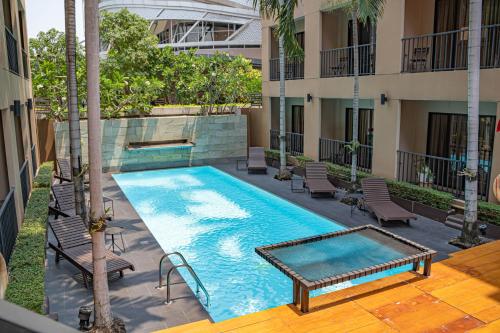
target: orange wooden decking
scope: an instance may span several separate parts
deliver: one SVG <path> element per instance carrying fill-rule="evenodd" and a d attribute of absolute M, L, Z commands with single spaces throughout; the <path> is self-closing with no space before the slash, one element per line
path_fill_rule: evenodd
<path fill-rule="evenodd" d="M 324 295 L 311 299 L 312 312 L 304 315 L 299 313 L 291 306 L 286 305 L 217 323 L 211 323 L 207 320 L 163 330 L 157 333 L 182 333 L 253 332 L 273 333 L 368 332 L 472 332 L 476 333 L 493 332 L 500 332 L 500 240 L 472 249 L 456 253 L 452 258 L 432 265 L 432 276 L 427 279 L 408 272 Z"/>

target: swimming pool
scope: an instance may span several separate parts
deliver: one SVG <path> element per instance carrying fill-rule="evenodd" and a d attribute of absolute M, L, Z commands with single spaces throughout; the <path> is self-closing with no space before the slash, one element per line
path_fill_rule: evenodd
<path fill-rule="evenodd" d="M 210 294 L 211 304 L 208 311 L 215 322 L 289 303 L 292 298 L 291 281 L 254 252 L 256 247 L 344 229 L 343 226 L 233 177 L 213 167 L 184 168 L 115 174 L 114 178 L 130 202 L 165 252 L 180 251 L 196 272 Z M 318 291 L 331 291 L 407 270 L 409 266 L 394 270 L 383 272 Z M 195 285 L 188 275 L 180 271 L 193 290 Z M 348 250 L 355 252 L 356 247 L 354 243 Z"/>

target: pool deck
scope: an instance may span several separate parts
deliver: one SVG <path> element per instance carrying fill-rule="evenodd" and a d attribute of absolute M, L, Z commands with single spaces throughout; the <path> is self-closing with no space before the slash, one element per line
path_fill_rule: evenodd
<path fill-rule="evenodd" d="M 172 333 L 261 332 L 272 333 L 371 332 L 500 332 L 500 244 L 500 240 L 478 247 L 453 254 L 451 258 L 433 265 L 431 277 L 425 278 L 410 272 L 400 274 L 317 297 L 311 300 L 312 312 L 305 314 L 298 313 L 293 306 L 286 305 L 217 323 L 202 321 L 161 331 L 156 333 Z"/>
<path fill-rule="evenodd" d="M 121 254 L 123 258 L 133 263 L 136 268 L 135 272 L 125 271 L 125 278 L 110 282 L 109 287 L 112 308 L 114 315 L 123 319 L 129 332 L 151 332 L 201 320 L 209 320 L 209 316 L 194 296 L 190 288 L 183 283 L 174 285 L 172 291 L 175 301 L 170 305 L 163 304 L 166 296 L 165 290 L 157 290 L 158 278 L 158 265 L 163 251 L 110 175 L 106 173 L 103 177 L 104 194 L 114 200 L 115 210 L 115 218 L 113 223 L 123 226 L 129 230 L 124 234 L 127 251 Z M 236 171 L 235 164 L 222 164 L 215 167 L 305 208 L 350 227 L 371 224 L 376 225 L 376 221 L 372 216 L 356 211 L 350 216 L 350 207 L 339 202 L 340 194 L 334 199 L 328 198 L 310 198 L 307 193 L 291 193 L 289 182 L 282 182 L 272 179 L 275 172 L 271 167 L 267 175 L 249 175 L 244 171 Z M 92 304 L 92 292 L 84 288 L 79 280 L 78 271 L 66 261 L 61 261 L 57 266 L 54 262 L 54 253 L 50 248 L 47 252 L 46 294 L 49 298 L 51 313 L 58 313 L 59 321 L 73 327 L 78 327 L 78 307 Z M 456 236 L 459 232 L 449 228 L 440 223 L 421 217 L 409 227 L 403 223 L 390 224 L 386 229 L 399 235 L 439 251 L 436 260 L 445 259 L 458 249 L 447 244 L 448 240 Z M 177 274 L 177 281 L 183 281 Z"/>

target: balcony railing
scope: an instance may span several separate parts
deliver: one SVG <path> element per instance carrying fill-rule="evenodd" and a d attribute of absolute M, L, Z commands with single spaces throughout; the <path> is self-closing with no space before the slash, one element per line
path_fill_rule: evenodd
<path fill-rule="evenodd" d="M 430 34 L 412 37 L 407 37 L 402 39 L 402 72 L 422 72 L 456 70 L 463 70 L 467 68 L 468 56 L 468 45 L 469 33 L 468 29 L 463 29 L 447 32 Z M 482 69 L 493 68 L 500 68 L 500 24 L 483 26 L 481 32 L 481 54 L 480 65 Z"/>
<path fill-rule="evenodd" d="M 465 187 L 465 178 L 459 174 L 466 166 L 466 158 L 446 158 L 405 151 L 398 151 L 398 168 L 397 170 L 398 180 L 451 193 L 458 198 L 463 198 Z M 489 151 L 480 151 L 480 158 L 478 168 L 478 198 L 484 200 L 488 199 L 491 171 L 491 161 L 492 153 Z"/>
<path fill-rule="evenodd" d="M 304 61 L 294 58 L 287 58 L 285 62 L 285 79 L 289 80 L 304 79 Z M 270 59 L 270 81 L 278 81 L 280 78 L 280 65 L 279 58 Z"/>
<path fill-rule="evenodd" d="M 14 193 L 14 189 L 11 189 L 7 195 L 4 201 L 0 201 L 0 251 L 5 259 L 8 264 L 17 236 L 18 230 L 15 202 Z"/>
<path fill-rule="evenodd" d="M 32 167 L 34 175 L 36 175 L 38 169 L 38 165 L 36 155 L 36 146 L 37 145 L 33 144 L 31 150 L 32 163 Z"/>
<path fill-rule="evenodd" d="M 11 31 L 6 27 L 5 26 L 6 42 L 9 67 L 10 71 L 16 74 L 19 74 L 19 65 L 18 60 L 17 45 L 17 41 Z"/>
<path fill-rule="evenodd" d="M 325 50 L 321 51 L 321 78 L 336 77 L 354 76 L 354 47 L 349 47 Z M 376 44 L 365 44 L 358 46 L 359 54 L 359 75 L 375 75 L 375 64 Z"/>
<path fill-rule="evenodd" d="M 329 162 L 340 165 L 349 166 L 352 164 L 352 151 L 348 148 L 349 142 L 324 138 L 320 138 L 319 141 L 320 151 L 319 160 L 323 162 Z M 371 172 L 372 166 L 373 147 L 366 145 L 359 145 L 357 152 L 357 170 L 367 172 Z"/>
<path fill-rule="evenodd" d="M 27 52 L 23 49 L 21 55 L 22 53 L 22 59 L 23 69 L 24 77 L 27 79 L 29 79 L 30 75 L 29 73 L 30 73 L 28 65 L 28 56 Z"/>
<path fill-rule="evenodd" d="M 23 207 L 26 207 L 29 198 L 30 190 L 30 184 L 28 167 L 28 161 L 26 160 L 22 166 L 20 170 L 21 187 L 22 193 L 23 203 Z"/>
<path fill-rule="evenodd" d="M 303 155 L 304 149 L 304 138 L 303 134 L 298 133 L 286 132 L 285 136 L 286 146 L 286 152 L 294 156 Z M 271 149 L 278 150 L 280 149 L 280 131 L 278 130 L 271 129 L 270 134 L 270 145 Z"/>

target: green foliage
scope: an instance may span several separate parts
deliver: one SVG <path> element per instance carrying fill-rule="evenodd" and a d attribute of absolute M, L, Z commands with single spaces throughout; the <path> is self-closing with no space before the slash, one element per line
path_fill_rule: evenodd
<path fill-rule="evenodd" d="M 30 54 L 32 70 L 33 93 L 37 97 L 41 97 L 47 99 L 49 103 L 51 112 L 49 116 L 52 118 L 60 119 L 64 118 L 67 113 L 67 102 L 66 73 L 65 34 L 55 29 L 51 29 L 48 31 L 39 33 L 36 38 L 30 39 Z M 81 45 L 77 43 L 76 51 L 77 55 L 77 79 L 79 83 L 78 90 L 79 99 L 82 100 L 85 96 L 85 65 L 84 52 Z"/>
<path fill-rule="evenodd" d="M 36 177 L 33 181 L 33 188 L 41 188 L 50 187 L 52 179 L 52 173 L 54 169 L 53 166 L 53 162 L 47 162 L 40 166 L 40 167 L 38 171 L 38 175 Z"/>
<path fill-rule="evenodd" d="M 483 222 L 487 222 L 498 225 L 500 226 L 500 205 L 492 203 L 480 201 L 478 203 L 478 219 Z"/>
<path fill-rule="evenodd" d="M 37 187 L 33 189 L 26 211 L 23 224 L 17 238 L 14 250 L 9 265 L 9 283 L 6 292 L 6 300 L 30 310 L 39 313 L 43 312 L 44 297 L 45 261 L 46 223 L 48 215 L 48 206 L 50 195 L 50 187 Z M 36 184 L 46 184 L 46 176 L 51 173 L 53 167 L 51 163 L 46 163 L 41 166 L 38 177 L 36 179 Z"/>
<path fill-rule="evenodd" d="M 452 202 L 454 198 L 452 194 L 435 190 L 431 188 L 417 186 L 409 183 L 386 179 L 390 194 L 403 199 L 414 201 L 442 210 L 449 210 Z"/>
<path fill-rule="evenodd" d="M 242 57 L 230 57 L 222 52 L 211 56 L 197 56 L 194 51 L 182 52 L 176 56 L 171 48 L 157 48 L 158 38 L 150 32 L 148 21 L 124 9 L 115 13 L 103 12 L 100 23 L 100 36 L 107 53 L 101 60 L 101 107 L 103 117 L 110 118 L 130 114 L 149 114 L 152 108 L 152 102 L 161 97 L 166 99 L 168 103 L 192 104 L 201 105 L 206 113 L 211 113 L 220 109 L 231 108 L 237 103 L 247 103 L 249 94 L 261 92 L 261 76 L 260 71 L 253 69 L 250 61 Z M 50 118 L 65 119 L 67 114 L 66 97 L 66 76 L 65 40 L 64 33 L 53 29 L 46 33 L 40 33 L 37 38 L 30 40 L 30 48 L 35 96 L 49 99 L 52 111 Z M 82 47 L 78 44 L 77 53 L 77 76 L 79 84 L 79 96 L 82 101 L 86 96 L 85 76 L 85 65 Z"/>

